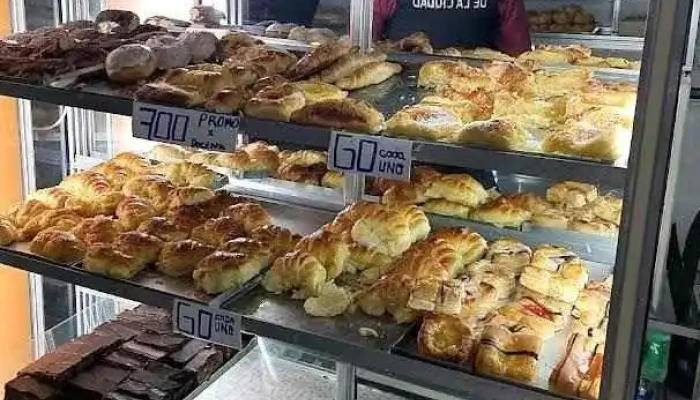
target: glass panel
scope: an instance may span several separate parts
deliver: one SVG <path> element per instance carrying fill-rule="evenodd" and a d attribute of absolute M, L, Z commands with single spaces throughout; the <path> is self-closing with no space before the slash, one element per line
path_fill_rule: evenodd
<path fill-rule="evenodd" d="M 261 33 L 267 28 L 264 34 L 269 36 L 307 41 L 308 37 L 303 30 L 296 30 L 290 34 L 290 30 L 295 26 L 302 26 L 310 28 L 324 28 L 329 29 L 337 35 L 344 35 L 348 33 L 349 25 L 349 0 L 299 0 L 292 2 L 284 0 L 242 0 L 242 6 L 245 11 L 243 20 L 245 25 L 257 25 L 250 28 Z M 329 33 L 317 30 L 314 35 L 328 35 Z M 294 24 L 285 26 L 279 24 Z"/>

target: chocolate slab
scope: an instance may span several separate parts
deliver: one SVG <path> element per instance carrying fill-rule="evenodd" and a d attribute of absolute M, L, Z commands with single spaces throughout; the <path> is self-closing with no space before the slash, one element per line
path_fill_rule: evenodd
<path fill-rule="evenodd" d="M 224 364 L 224 359 L 223 354 L 220 350 L 213 348 L 203 350 L 199 353 L 185 366 L 185 370 L 192 371 L 196 376 L 197 383 L 200 384 L 207 380 L 214 372 Z"/>
<path fill-rule="evenodd" d="M 115 321 L 111 321 L 101 325 L 95 330 L 95 333 L 102 334 L 107 334 L 114 335 L 120 337 L 123 341 L 127 341 L 132 339 L 140 333 L 141 331 Z"/>
<path fill-rule="evenodd" d="M 62 398 L 58 389 L 44 383 L 33 377 L 26 375 L 16 377 L 16 378 L 6 383 L 5 388 L 5 400 L 58 400 Z"/>
<path fill-rule="evenodd" d="M 209 348 L 212 346 L 208 343 L 200 340 L 192 339 L 184 345 L 181 349 L 176 352 L 169 355 L 169 359 L 174 363 L 178 365 L 184 365 L 186 364 L 199 353 L 205 349 Z"/>
<path fill-rule="evenodd" d="M 121 351 L 116 351 L 109 354 L 102 359 L 102 362 L 108 365 L 116 367 L 125 369 L 134 370 L 145 368 L 148 362 L 142 358 L 137 357 Z"/>
<path fill-rule="evenodd" d="M 158 334 L 149 332 L 147 333 L 142 333 L 133 339 L 138 343 L 148 345 L 170 353 L 177 351 L 182 348 L 188 339 L 184 336 L 173 333 Z"/>
<path fill-rule="evenodd" d="M 101 400 L 106 394 L 115 390 L 119 384 L 129 376 L 131 372 L 120 368 L 116 368 L 101 364 L 96 364 L 87 370 L 77 375 L 68 381 L 64 390 L 66 397 L 84 400 Z"/>
<path fill-rule="evenodd" d="M 72 377 L 77 371 L 79 365 L 83 362 L 83 358 L 79 355 L 70 353 L 62 353 L 57 351 L 46 354 L 19 372 L 20 375 L 31 375 L 47 381 L 60 383 Z"/>
<path fill-rule="evenodd" d="M 106 395 L 105 399 L 110 400 L 141 400 L 136 397 L 133 397 L 125 393 L 119 392 L 111 392 Z"/>
<path fill-rule="evenodd" d="M 156 361 L 162 360 L 166 357 L 168 353 L 150 346 L 145 345 L 137 343 L 135 341 L 131 341 L 123 344 L 120 348 L 121 350 L 134 356 L 149 360 Z"/>

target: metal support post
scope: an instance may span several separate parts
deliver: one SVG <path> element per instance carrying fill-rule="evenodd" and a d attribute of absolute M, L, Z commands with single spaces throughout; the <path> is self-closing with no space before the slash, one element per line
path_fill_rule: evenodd
<path fill-rule="evenodd" d="M 356 367 L 349 364 L 337 362 L 336 365 L 336 393 L 335 400 L 356 400 Z"/>
<path fill-rule="evenodd" d="M 360 47 L 361 51 L 370 51 L 372 44 L 372 24 L 373 0 L 351 0 L 350 7 L 350 38 L 352 43 Z"/>

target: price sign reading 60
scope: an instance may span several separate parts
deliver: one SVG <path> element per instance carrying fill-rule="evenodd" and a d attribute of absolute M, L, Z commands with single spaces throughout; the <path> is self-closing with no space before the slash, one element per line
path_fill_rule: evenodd
<path fill-rule="evenodd" d="M 241 317 L 237 315 L 220 310 L 181 300 L 175 300 L 173 307 L 173 320 L 174 330 L 188 336 L 239 349 L 242 347 L 241 326 Z"/>
<path fill-rule="evenodd" d="M 329 156 L 328 165 L 329 169 L 341 172 L 358 173 L 371 176 L 410 181 L 410 176 L 412 149 L 412 143 L 407 140 L 347 133 L 334 131 L 331 135 L 328 152 Z"/>

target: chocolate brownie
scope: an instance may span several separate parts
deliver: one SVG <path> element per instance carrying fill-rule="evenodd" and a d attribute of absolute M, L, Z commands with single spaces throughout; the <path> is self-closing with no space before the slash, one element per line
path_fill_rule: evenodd
<path fill-rule="evenodd" d="M 55 400 L 62 399 L 59 390 L 47 384 L 43 383 L 37 379 L 28 375 L 22 375 L 6 383 L 5 388 L 5 400 Z"/>
<path fill-rule="evenodd" d="M 101 400 L 106 394 L 115 390 L 119 384 L 127 378 L 131 372 L 120 368 L 116 368 L 101 364 L 96 364 L 87 370 L 77 375 L 68 381 L 64 391 L 69 398 L 78 398 L 82 400 Z"/>
<path fill-rule="evenodd" d="M 176 352 L 169 355 L 169 359 L 174 363 L 178 365 L 184 365 L 197 355 L 200 352 L 212 346 L 208 343 L 200 340 L 192 339 L 184 345 L 181 349 Z"/>

